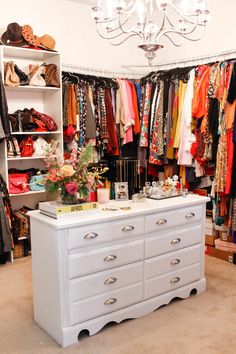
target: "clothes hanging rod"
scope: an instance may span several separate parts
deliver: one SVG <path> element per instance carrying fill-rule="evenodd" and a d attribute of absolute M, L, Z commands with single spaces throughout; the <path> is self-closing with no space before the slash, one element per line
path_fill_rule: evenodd
<path fill-rule="evenodd" d="M 113 71 L 102 69 L 80 66 L 73 64 L 66 63 L 62 63 L 62 70 L 66 71 L 70 70 L 78 73 L 90 75 L 101 76 L 112 78 L 122 77 L 125 78 L 131 78 L 129 79 L 136 78 L 140 78 L 147 73 L 134 73 Z"/>
<path fill-rule="evenodd" d="M 192 66 L 202 64 L 206 64 L 210 62 L 214 62 L 227 60 L 236 58 L 236 49 L 225 51 L 224 51 L 212 54 L 184 59 L 182 59 L 175 61 L 158 64 L 152 64 L 151 66 L 139 65 L 124 65 L 121 67 L 126 68 L 140 68 L 145 67 L 150 69 L 151 71 L 154 67 L 158 72 L 158 70 L 169 69 L 173 68 L 178 67 Z"/>

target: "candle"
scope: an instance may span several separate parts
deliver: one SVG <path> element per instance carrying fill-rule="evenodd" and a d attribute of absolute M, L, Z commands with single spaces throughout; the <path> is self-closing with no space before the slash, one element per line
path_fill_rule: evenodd
<path fill-rule="evenodd" d="M 110 199 L 110 189 L 108 188 L 98 188 L 97 191 L 97 201 L 100 203 L 108 203 Z"/>

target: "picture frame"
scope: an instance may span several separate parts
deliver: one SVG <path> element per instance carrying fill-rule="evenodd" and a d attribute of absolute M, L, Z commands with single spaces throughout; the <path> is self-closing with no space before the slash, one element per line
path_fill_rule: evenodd
<path fill-rule="evenodd" d="M 115 200 L 120 201 L 124 201 L 129 199 L 128 188 L 128 182 L 115 182 Z"/>

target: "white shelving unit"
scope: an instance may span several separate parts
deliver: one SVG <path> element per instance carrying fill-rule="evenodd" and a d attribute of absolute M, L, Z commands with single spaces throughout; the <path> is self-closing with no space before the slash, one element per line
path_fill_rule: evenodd
<path fill-rule="evenodd" d="M 15 87 L 5 86 L 9 113 L 14 113 L 17 109 L 33 108 L 42 113 L 45 113 L 53 117 L 58 126 L 58 130 L 51 132 L 13 132 L 12 135 L 16 137 L 33 135 L 34 136 L 43 136 L 49 143 L 52 139 L 59 141 L 59 150 L 63 154 L 63 134 L 62 111 L 62 88 L 50 87 L 23 86 Z M 38 50 L 5 46 L 0 46 L 0 69 L 4 81 L 4 62 L 10 61 L 14 61 L 20 69 L 28 73 L 28 64 L 33 64 L 52 63 L 57 65 L 59 73 L 61 72 L 60 55 L 58 52 L 51 52 L 43 50 Z M 8 169 L 13 168 L 21 170 L 32 168 L 45 169 L 45 164 L 44 157 L 22 157 L 8 158 L 6 140 L 0 144 L 0 172 L 8 187 Z M 40 201 L 45 201 L 51 198 L 45 191 L 28 191 L 30 192 L 19 194 L 10 194 L 13 209 L 17 209 L 25 205 L 31 208 L 35 208 Z"/>

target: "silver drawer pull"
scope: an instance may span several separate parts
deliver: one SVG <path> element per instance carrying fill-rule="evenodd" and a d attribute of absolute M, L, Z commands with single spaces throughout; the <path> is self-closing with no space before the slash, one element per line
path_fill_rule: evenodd
<path fill-rule="evenodd" d="M 104 281 L 105 286 L 106 285 L 114 284 L 117 280 L 117 278 L 113 277 L 109 278 Z"/>
<path fill-rule="evenodd" d="M 165 219 L 161 219 L 157 220 L 156 224 L 158 225 L 162 225 L 167 223 L 167 220 Z"/>
<path fill-rule="evenodd" d="M 134 226 L 128 225 L 122 228 L 123 233 L 124 232 L 129 232 L 134 230 Z"/>
<path fill-rule="evenodd" d="M 176 265 L 180 263 L 180 259 L 175 259 L 171 261 L 170 264 L 171 265 Z"/>
<path fill-rule="evenodd" d="M 195 214 L 193 213 L 187 213 L 185 216 L 186 219 L 189 219 L 195 216 Z"/>
<path fill-rule="evenodd" d="M 177 244 L 181 242 L 181 239 L 179 238 L 175 238 L 177 239 L 173 239 L 171 242 L 172 246 L 173 245 Z"/>
<path fill-rule="evenodd" d="M 111 305 L 117 302 L 117 299 L 115 298 L 110 298 L 104 302 L 104 305 Z"/>
<path fill-rule="evenodd" d="M 84 236 L 84 239 L 88 240 L 93 239 L 94 239 L 99 235 L 97 233 L 93 232 L 89 233 Z"/>
<path fill-rule="evenodd" d="M 108 255 L 110 256 L 106 256 L 104 259 L 105 262 L 115 261 L 114 260 L 118 257 L 115 255 Z"/>
<path fill-rule="evenodd" d="M 175 277 L 171 279 L 170 282 L 171 284 L 175 284 L 179 282 L 180 281 L 180 277 Z"/>

